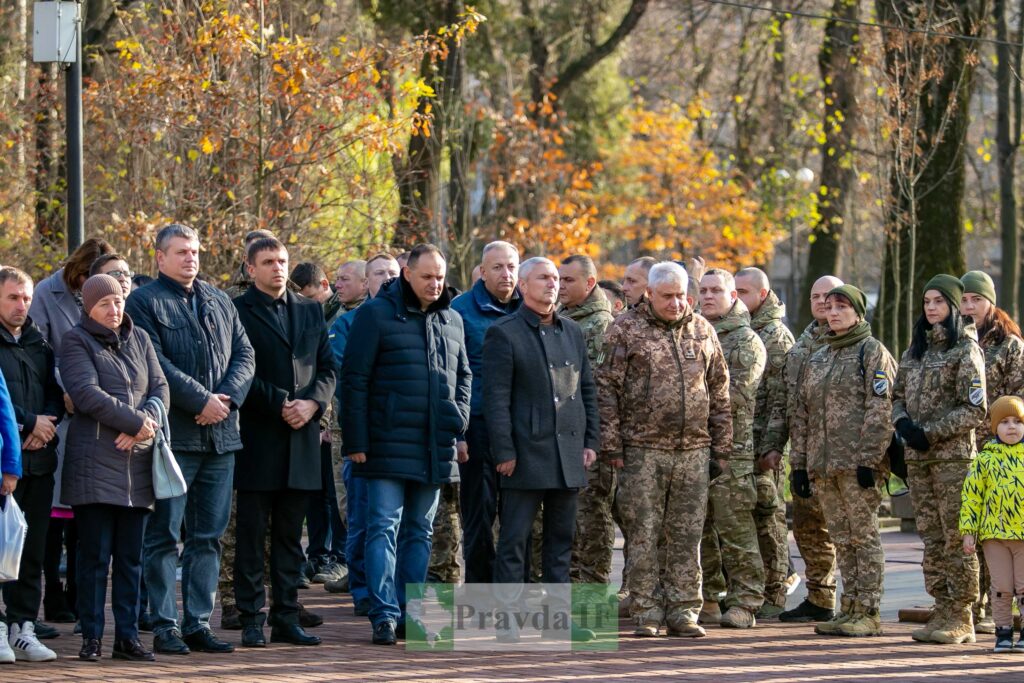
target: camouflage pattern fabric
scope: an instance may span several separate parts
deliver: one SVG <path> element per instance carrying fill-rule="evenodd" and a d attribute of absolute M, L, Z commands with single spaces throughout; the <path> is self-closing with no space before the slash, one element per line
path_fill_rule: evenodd
<path fill-rule="evenodd" d="M 843 597 L 868 609 L 879 609 L 883 591 L 884 557 L 879 531 L 877 511 L 882 497 L 882 477 L 877 477 L 873 488 L 861 488 L 854 473 L 842 473 L 816 478 L 812 483 L 815 494 L 822 502 L 830 537 L 834 542 L 843 585 Z"/>
<path fill-rule="evenodd" d="M 462 533 L 459 515 L 459 497 L 458 484 L 442 484 L 438 509 L 433 521 L 433 538 L 428 566 L 428 581 L 455 584 L 461 583 L 462 571 L 461 559 L 462 555 Z"/>
<path fill-rule="evenodd" d="M 788 531 L 782 474 L 778 469 L 765 472 L 755 472 L 756 504 L 753 512 L 760 555 L 762 560 L 765 576 L 764 600 L 767 605 L 785 606 L 787 589 L 785 582 L 789 574 L 789 556 Z"/>

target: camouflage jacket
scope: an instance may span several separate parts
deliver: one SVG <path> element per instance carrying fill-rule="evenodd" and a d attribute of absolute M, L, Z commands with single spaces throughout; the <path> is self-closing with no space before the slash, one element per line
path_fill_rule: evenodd
<path fill-rule="evenodd" d="M 998 398 L 1008 395 L 1024 396 L 1024 342 L 1017 336 L 1007 335 L 1000 344 L 994 341 L 995 331 L 991 329 L 979 340 L 985 360 L 986 387 L 989 406 Z M 979 451 L 992 436 L 989 422 L 986 418 L 976 429 L 976 444 Z"/>
<path fill-rule="evenodd" d="M 892 423 L 896 424 L 901 418 L 908 418 L 923 429 L 931 446 L 928 452 L 919 452 L 907 447 L 906 460 L 970 460 L 976 453 L 974 430 L 984 421 L 987 411 L 984 354 L 973 336 L 973 326 L 968 326 L 952 349 L 946 350 L 946 330 L 939 324 L 927 332 L 927 348 L 920 360 L 912 358 L 908 349 L 901 358 L 893 392 Z"/>
<path fill-rule="evenodd" d="M 240 264 L 237 272 L 224 291 L 229 298 L 233 299 L 245 294 L 248 289 L 252 286 L 253 282 L 249 276 L 244 262 Z"/>
<path fill-rule="evenodd" d="M 750 316 L 741 300 L 737 300 L 725 316 L 712 322 L 729 369 L 729 391 L 733 430 L 733 449 L 730 459 L 730 467 L 738 476 L 753 473 L 754 459 L 753 422 L 756 396 L 766 364 L 766 351 L 763 343 L 750 326 Z"/>
<path fill-rule="evenodd" d="M 818 349 L 825 345 L 824 336 L 829 330 L 828 326 L 813 321 L 805 329 L 786 355 L 783 373 L 783 381 L 769 397 L 768 413 L 769 417 L 764 436 L 758 450 L 759 456 L 774 450 L 783 452 L 790 437 L 791 422 L 795 411 L 795 403 L 800 375 L 809 356 Z"/>
<path fill-rule="evenodd" d="M 897 370 L 895 360 L 883 344 L 872 336 L 857 343 L 837 350 L 824 343 L 806 359 L 799 381 L 791 423 L 791 464 L 794 469 L 805 469 L 820 477 L 855 471 L 859 465 L 885 471 L 889 468 L 885 455 L 892 433 L 892 382 Z"/>
<path fill-rule="evenodd" d="M 667 323 L 655 317 L 648 304 L 644 303 L 618 317 L 607 330 L 605 358 L 596 375 L 602 438 L 602 449 L 606 457 L 620 455 L 626 446 L 667 450 L 686 450 L 710 447 L 713 458 L 728 459 L 732 449 L 732 425 L 728 391 L 729 375 L 725 359 L 713 328 L 707 320 L 691 312 L 675 323 Z"/>
<path fill-rule="evenodd" d="M 607 328 L 614 320 L 609 302 L 600 287 L 595 286 L 585 300 L 578 306 L 564 308 L 559 314 L 576 322 L 582 329 L 587 347 L 587 355 L 592 367 L 596 368 L 600 366 L 604 358 L 604 338 Z"/>
<path fill-rule="evenodd" d="M 774 292 L 770 293 L 751 320 L 751 326 L 759 336 L 765 347 L 767 355 L 767 360 L 763 377 L 757 391 L 753 427 L 753 436 L 755 452 L 759 454 L 765 452 L 764 447 L 765 436 L 771 416 L 772 397 L 776 394 L 785 394 L 785 375 L 786 355 L 794 344 L 793 335 L 783 322 L 786 311 L 785 305 L 780 301 Z"/>

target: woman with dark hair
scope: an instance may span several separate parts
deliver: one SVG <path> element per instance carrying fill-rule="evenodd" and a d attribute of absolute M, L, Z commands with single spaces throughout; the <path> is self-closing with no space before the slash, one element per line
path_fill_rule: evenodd
<path fill-rule="evenodd" d="M 957 307 L 964 293 L 960 279 L 942 273 L 932 278 L 925 287 L 922 314 L 915 324 L 910 348 L 903 354 L 893 391 L 893 421 L 900 437 L 905 441 L 908 478 L 918 531 L 924 543 L 923 569 L 926 589 L 936 602 L 932 616 L 924 626 L 911 633 L 915 641 L 949 643 L 975 642 L 972 609 L 979 592 L 977 557 L 962 553 L 962 539 L 959 533 L 959 513 L 963 482 L 976 451 L 975 430 L 986 418 L 985 369 L 984 356 L 975 339 L 973 325 L 965 325 Z"/>
<path fill-rule="evenodd" d="M 96 259 L 90 268 L 89 272 L 89 276 L 100 274 L 108 274 L 120 283 L 126 300 L 131 293 L 133 286 L 133 279 L 135 275 L 125 259 L 117 253 L 105 254 Z"/>
<path fill-rule="evenodd" d="M 67 259 L 59 270 L 37 284 L 29 312 L 30 317 L 53 350 L 57 365 L 57 378 L 63 390 L 64 386 L 60 376 L 60 361 L 63 338 L 81 319 L 81 287 L 88 278 L 91 266 L 100 257 L 114 252 L 114 248 L 103 239 L 89 238 L 82 243 Z M 58 468 L 55 474 L 55 483 L 51 521 L 47 534 L 44 562 L 45 588 L 43 606 L 46 620 L 59 623 L 75 622 L 76 617 L 76 568 L 77 528 L 70 508 L 60 504 L 60 484 L 68 421 L 64 419 L 58 427 Z M 62 586 L 59 567 L 65 544 L 67 548 L 66 585 Z M 37 626 L 37 636 L 56 637 L 56 632 L 44 627 Z M 69 414 L 73 408 L 65 392 L 65 401 Z"/>
<path fill-rule="evenodd" d="M 80 323 L 68 333 L 62 350 L 67 388 L 77 406 L 69 428 L 62 480 L 62 502 L 71 506 L 79 523 L 79 604 L 83 642 L 79 658 L 96 662 L 101 655 L 108 573 L 113 558 L 112 607 L 115 623 L 114 658 L 151 662 L 155 657 L 140 643 L 137 630 L 143 537 L 146 519 L 155 502 L 152 478 L 153 438 L 157 429 L 159 413 L 148 401 L 157 398 L 166 406 L 169 402 L 169 389 L 149 336 L 124 313 L 123 287 L 114 278 L 103 274 L 91 277 L 83 286 L 83 313 Z"/>
<path fill-rule="evenodd" d="M 816 495 L 820 500 L 829 534 L 834 544 L 843 587 L 840 612 L 835 618 L 817 625 L 816 632 L 825 635 L 854 636 L 876 636 L 882 634 L 879 610 L 883 591 L 884 557 L 878 526 L 877 513 L 889 467 L 885 454 L 891 440 L 891 383 L 896 371 L 895 360 L 883 344 L 872 336 L 871 326 L 866 320 L 867 301 L 863 292 L 852 285 L 842 285 L 827 292 L 829 332 L 824 335 L 825 344 L 808 358 L 801 377 L 791 435 L 791 457 L 794 493 L 805 498 Z"/>
<path fill-rule="evenodd" d="M 960 302 L 960 312 L 974 321 L 985 360 L 987 402 L 990 407 L 999 398 L 1005 396 L 1021 396 L 1024 392 L 1024 341 L 1019 327 L 1004 310 L 997 307 L 996 289 L 992 279 L 983 271 L 970 271 L 960 279 L 965 291 Z M 979 633 L 995 633 L 996 626 L 989 609 L 989 575 L 983 554 L 979 553 L 980 579 L 979 601 L 975 607 L 975 630 Z M 993 436 L 988 419 L 976 429 L 976 445 L 979 452 Z"/>

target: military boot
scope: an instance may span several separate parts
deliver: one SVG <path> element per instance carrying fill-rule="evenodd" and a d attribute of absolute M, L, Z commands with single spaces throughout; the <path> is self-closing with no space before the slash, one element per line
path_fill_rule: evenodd
<path fill-rule="evenodd" d="M 754 613 L 750 610 L 746 608 L 738 606 L 732 606 L 725 612 L 720 621 L 720 626 L 724 628 L 753 628 L 756 624 L 756 619 Z"/>
<path fill-rule="evenodd" d="M 949 616 L 950 606 L 948 602 L 937 600 L 929 620 L 921 627 L 913 631 L 911 636 L 915 641 L 924 642 L 933 642 L 933 633 L 939 629 L 943 628 Z"/>
<path fill-rule="evenodd" d="M 700 611 L 698 621 L 702 624 L 719 624 L 722 618 L 722 613 L 720 605 L 717 601 L 705 601 Z"/>
<path fill-rule="evenodd" d="M 868 608 L 862 605 L 856 605 L 852 615 L 848 620 L 838 626 L 836 635 L 855 637 L 878 636 L 883 635 L 878 607 Z"/>
<path fill-rule="evenodd" d="M 820 623 L 815 626 L 815 633 L 822 635 L 839 635 L 839 627 L 851 619 L 853 615 L 853 601 L 844 595 L 841 600 L 840 611 L 833 619 Z"/>
<path fill-rule="evenodd" d="M 932 633 L 932 641 L 937 643 L 948 644 L 975 643 L 976 639 L 973 622 L 972 610 L 970 605 L 959 605 L 951 609 L 949 618 L 946 624 Z"/>

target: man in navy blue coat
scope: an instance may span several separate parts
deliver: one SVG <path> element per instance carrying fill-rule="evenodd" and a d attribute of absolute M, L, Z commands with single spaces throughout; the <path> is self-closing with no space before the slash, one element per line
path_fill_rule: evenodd
<path fill-rule="evenodd" d="M 468 428 L 472 376 L 466 352 L 462 317 L 450 308 L 451 298 L 445 286 L 446 262 L 440 251 L 430 244 L 414 247 L 400 276 L 384 285 L 376 297 L 359 308 L 348 337 L 359 342 L 346 345 L 342 366 L 342 392 L 346 400 L 342 423 L 345 451 L 353 464 L 355 476 L 367 479 L 367 533 L 365 545 L 365 567 L 371 603 L 369 612 L 375 644 L 394 644 L 404 630 L 405 586 L 425 582 L 440 484 L 459 481 L 455 440 Z"/>

